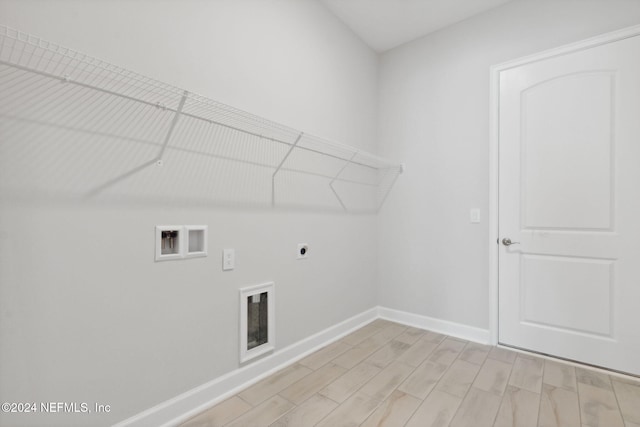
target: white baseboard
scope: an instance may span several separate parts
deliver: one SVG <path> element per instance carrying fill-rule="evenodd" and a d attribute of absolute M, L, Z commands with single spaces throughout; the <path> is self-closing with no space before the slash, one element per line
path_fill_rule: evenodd
<path fill-rule="evenodd" d="M 374 320 L 378 317 L 378 308 L 373 308 L 366 311 L 280 350 L 275 351 L 272 355 L 231 372 L 144 411 L 118 423 L 113 427 L 128 427 L 157 426 L 168 427 L 175 426 L 203 411 L 290 364 L 358 329 Z"/>
<path fill-rule="evenodd" d="M 383 319 L 419 328 L 424 329 L 458 338 L 483 344 L 490 344 L 490 334 L 489 330 L 479 328 L 449 321 L 382 307 L 378 307 L 378 316 Z"/>
<path fill-rule="evenodd" d="M 467 340 L 485 344 L 490 342 L 489 331 L 471 326 L 383 307 L 375 307 L 280 350 L 267 357 L 231 372 L 155 406 L 118 423 L 113 427 L 134 427 L 153 426 L 170 427 L 175 426 L 198 414 L 290 364 L 360 328 L 378 318 L 440 333 Z"/>

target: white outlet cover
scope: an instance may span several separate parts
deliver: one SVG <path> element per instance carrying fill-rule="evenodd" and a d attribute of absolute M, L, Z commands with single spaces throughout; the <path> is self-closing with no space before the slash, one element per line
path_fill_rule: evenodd
<path fill-rule="evenodd" d="M 470 222 L 473 223 L 480 223 L 480 209 L 478 208 L 472 208 L 470 211 Z"/>
<path fill-rule="evenodd" d="M 233 270 L 235 267 L 235 250 L 233 249 L 224 249 L 223 252 L 223 262 L 222 269 L 225 271 L 229 270 Z"/>

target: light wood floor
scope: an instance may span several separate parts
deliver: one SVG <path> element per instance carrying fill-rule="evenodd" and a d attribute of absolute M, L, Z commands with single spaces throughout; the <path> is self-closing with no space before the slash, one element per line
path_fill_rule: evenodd
<path fill-rule="evenodd" d="M 439 426 L 487 427 L 495 426 L 622 427 L 640 427 L 640 382 L 489 346 L 485 346 L 382 320 L 377 320 L 261 381 L 185 423 L 183 427 L 210 426 L 282 426 L 305 427 L 371 426 L 416 427 Z"/>

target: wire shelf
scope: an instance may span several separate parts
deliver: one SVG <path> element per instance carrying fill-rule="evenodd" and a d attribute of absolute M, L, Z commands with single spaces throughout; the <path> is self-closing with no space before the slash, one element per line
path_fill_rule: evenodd
<path fill-rule="evenodd" d="M 401 165 L 349 146 L 325 140 L 108 63 L 90 56 L 5 26 L 0 25 L 0 189 L 4 195 L 38 194 L 90 198 L 123 197 L 202 201 L 270 206 L 293 206 L 361 211 L 378 211 L 402 170 Z"/>

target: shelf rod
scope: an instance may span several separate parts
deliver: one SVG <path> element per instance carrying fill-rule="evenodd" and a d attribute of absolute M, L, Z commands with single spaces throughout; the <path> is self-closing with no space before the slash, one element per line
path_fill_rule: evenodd
<path fill-rule="evenodd" d="M 158 165 L 162 165 L 163 156 L 167 146 L 171 138 L 171 136 L 180 116 L 186 100 L 189 94 L 189 92 L 185 90 L 183 94 L 177 109 L 171 123 L 168 131 L 156 160 Z"/>
<path fill-rule="evenodd" d="M 25 71 L 30 72 L 54 79 L 64 83 L 72 84 L 94 90 L 111 95 L 123 98 L 132 101 L 155 107 L 158 107 L 158 104 L 147 101 L 137 98 L 113 91 L 88 84 L 69 79 L 68 77 L 63 77 L 16 64 L 1 60 L 0 59 L 0 64 L 10 66 Z M 167 107 L 166 110 L 175 112 L 176 110 Z"/>
<path fill-rule="evenodd" d="M 271 196 L 272 207 L 275 206 L 275 178 L 277 174 L 289 156 L 297 145 L 304 133 L 301 132 L 295 141 L 291 146 L 286 154 L 280 163 L 276 168 L 272 175 L 272 198 Z"/>
<path fill-rule="evenodd" d="M 356 151 L 340 170 L 333 178 L 330 182 L 329 185 L 332 191 L 345 211 L 347 211 L 347 207 L 346 206 L 342 200 L 333 186 L 333 184 L 347 167 L 351 164 L 353 160 L 358 153 L 357 151 Z"/>
<path fill-rule="evenodd" d="M 158 108 L 158 103 L 151 102 L 107 89 L 84 83 L 42 71 L 34 69 L 2 60 L 0 60 L 0 64 L 16 68 L 25 71 L 33 73 L 69 84 L 75 85 L 132 101 Z M 213 124 L 254 136 L 275 142 L 291 146 L 291 143 L 280 139 L 268 137 L 258 133 L 250 131 L 190 113 L 180 112 L 183 116 Z M 299 147 L 300 149 L 336 159 L 346 161 L 347 158 L 335 155 L 307 147 Z M 353 164 L 371 169 L 381 169 L 364 163 L 357 162 L 352 162 Z M 175 113 L 179 110 L 169 107 L 162 107 L 166 111 Z M 389 167 L 393 166 L 389 163 Z"/>
<path fill-rule="evenodd" d="M 189 113 L 183 113 L 184 116 L 203 121 L 247 134 L 253 136 L 272 141 L 278 143 L 291 146 L 291 143 L 280 139 L 265 136 L 261 134 L 243 129 L 230 125 Z M 343 157 L 324 152 L 307 147 L 298 147 L 299 149 L 340 160 L 345 161 L 349 159 Z M 363 163 L 353 162 L 353 164 L 371 169 L 380 169 L 380 168 Z M 390 162 L 387 167 L 394 167 Z"/>
<path fill-rule="evenodd" d="M 56 124 L 44 121 L 40 121 L 11 115 L 4 115 L 3 117 L 10 120 L 23 122 L 39 126 L 53 127 L 60 129 L 111 138 L 116 138 L 135 143 L 150 146 L 160 146 L 158 142 L 135 138 L 103 132 L 94 131 L 86 129 Z M 273 169 L 274 165 L 267 163 L 253 162 L 226 156 L 220 156 L 193 149 L 183 148 L 172 146 L 169 150 L 174 150 L 179 152 L 193 154 L 225 160 L 244 163 L 259 167 Z M 315 176 L 330 179 L 334 176 L 320 173 L 307 171 L 299 169 L 282 167 L 281 170 L 285 171 Z M 379 185 L 378 183 L 364 182 L 356 180 L 340 178 L 336 181 L 366 186 L 374 187 Z M 297 148 L 302 149 L 302 147 Z"/>

